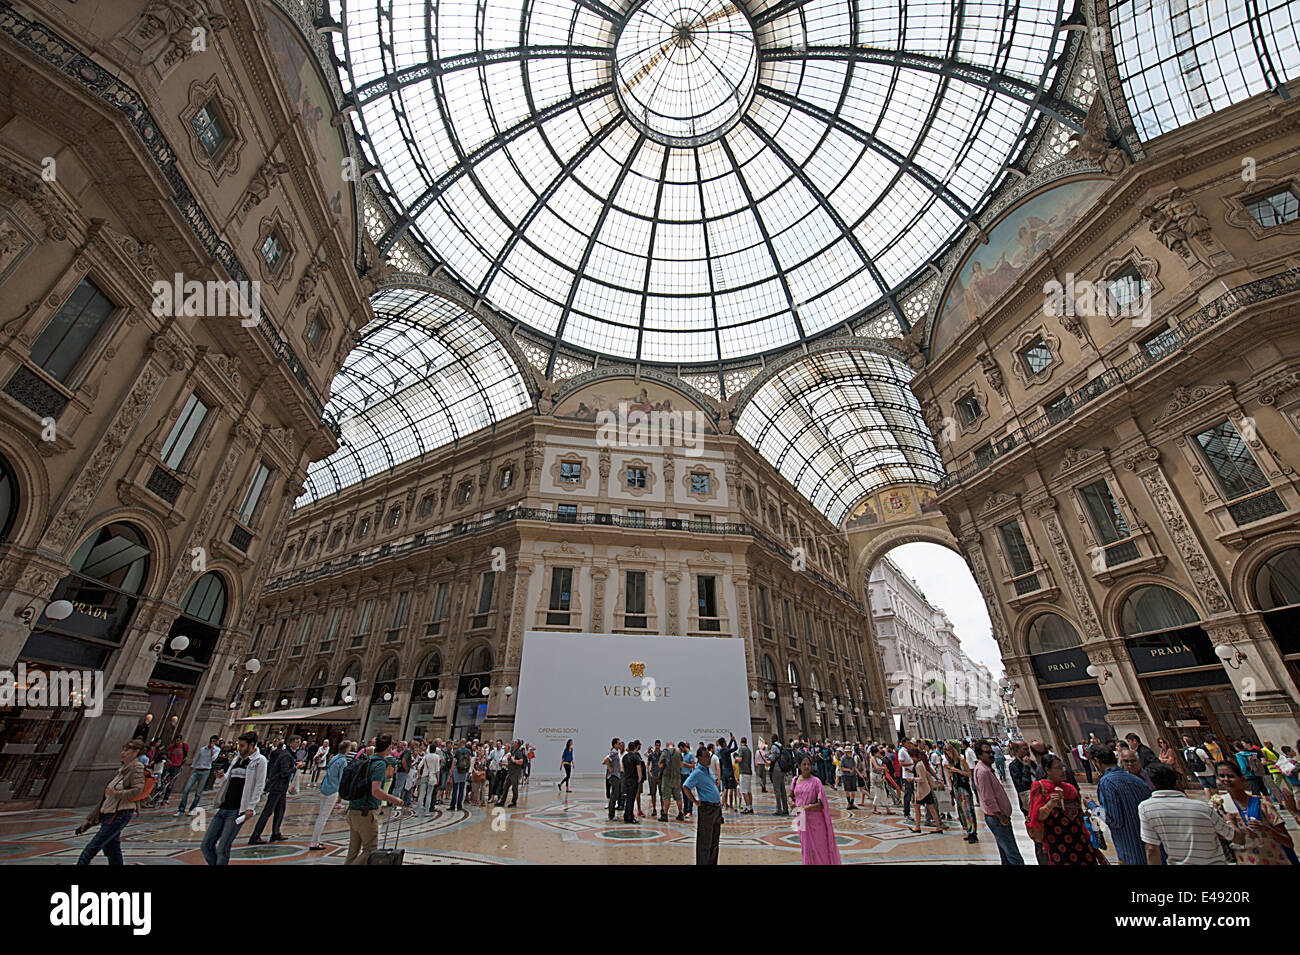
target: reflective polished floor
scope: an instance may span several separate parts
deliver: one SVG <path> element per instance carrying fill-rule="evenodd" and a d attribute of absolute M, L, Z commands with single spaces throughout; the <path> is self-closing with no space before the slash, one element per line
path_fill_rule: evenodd
<path fill-rule="evenodd" d="M 470 807 L 453 813 L 441 808 L 426 815 L 412 808 L 400 810 L 400 845 L 406 849 L 405 864 L 694 864 L 694 823 L 660 822 L 649 816 L 649 798 L 641 797 L 647 815 L 635 824 L 607 820 L 602 780 L 594 778 L 574 779 L 572 794 L 559 793 L 554 780 L 541 777 L 523 789 L 516 809 Z M 913 834 L 899 814 L 872 816 L 870 809 L 849 811 L 843 793 L 831 791 L 834 823 L 844 863 L 943 864 L 998 864 L 996 845 L 980 818 L 980 842 L 968 845 L 954 821 L 943 834 Z M 309 852 L 310 832 L 317 813 L 318 796 L 305 780 L 300 795 L 290 797 L 283 829 L 287 842 L 247 846 L 252 823 L 245 824 L 232 852 L 232 864 L 341 864 L 346 856 L 348 832 L 342 809 L 335 808 L 324 831 L 325 851 Z M 82 810 L 48 809 L 0 814 L 0 864 L 73 864 L 90 836 L 72 832 L 85 814 Z M 799 864 L 799 837 L 790 817 L 773 817 L 775 802 L 771 793 L 755 792 L 755 814 L 725 813 L 719 860 L 724 864 Z M 196 817 L 182 818 L 165 809 L 142 812 L 126 829 L 122 846 L 127 864 L 204 864 L 199 848 L 213 796 L 208 792 Z M 1025 863 L 1034 864 L 1033 848 L 1018 810 L 1013 821 Z M 389 822 L 395 833 L 398 819 Z"/>

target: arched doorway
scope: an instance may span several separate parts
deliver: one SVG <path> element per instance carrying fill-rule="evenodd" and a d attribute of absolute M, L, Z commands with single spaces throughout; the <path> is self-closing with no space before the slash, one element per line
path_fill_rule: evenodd
<path fill-rule="evenodd" d="M 392 655 L 382 662 L 376 672 L 370 695 L 370 701 L 363 727 L 362 739 L 367 741 L 385 731 L 384 727 L 391 717 L 392 705 L 397 687 L 398 659 L 396 655 Z"/>
<path fill-rule="evenodd" d="M 184 725 L 198 687 L 207 671 L 222 635 L 227 602 L 227 588 L 220 574 L 211 571 L 202 575 L 191 585 L 182 603 L 182 610 L 172 625 L 148 682 L 150 694 L 150 713 L 154 715 L 154 725 L 162 728 L 158 734 L 169 740 L 174 731 Z M 199 741 L 190 740 L 191 749 Z"/>
<path fill-rule="evenodd" d="M 1263 621 L 1276 643 L 1294 683 L 1300 687 L 1300 548 L 1292 547 L 1277 553 L 1267 559 L 1256 573 L 1252 590 L 1256 605 L 1263 613 Z"/>
<path fill-rule="evenodd" d="M 776 666 L 770 655 L 764 654 L 762 662 L 763 678 L 763 694 L 770 727 L 769 732 L 775 736 L 784 738 L 784 733 L 781 709 L 781 695 Z"/>
<path fill-rule="evenodd" d="M 7 541 L 17 517 L 20 502 L 16 477 L 12 467 L 9 462 L 4 456 L 0 454 L 0 542 Z"/>
<path fill-rule="evenodd" d="M 1176 746 L 1183 736 L 1225 739 L 1253 738 L 1255 733 L 1241 711 L 1239 698 L 1204 629 L 1200 626 L 1200 616 L 1184 596 L 1169 588 L 1154 584 L 1141 585 L 1126 596 L 1118 609 L 1119 627 L 1140 680 L 1148 696 L 1159 733 Z"/>
<path fill-rule="evenodd" d="M 0 780 L 6 808 L 19 809 L 38 805 L 59 768 L 61 755 L 69 749 L 82 719 L 80 674 L 104 670 L 113 653 L 120 648 L 133 619 L 141 590 L 149 577 L 151 551 L 143 531 L 129 523 L 112 523 L 89 535 L 77 549 L 70 562 L 70 573 L 55 586 L 48 601 L 68 600 L 73 612 L 58 621 L 48 619 L 42 609 L 16 661 L 20 672 L 26 674 L 22 705 L 0 709 L 0 737 L 5 745 L 0 757 Z M 7 492 L 9 512 L 0 518 L 11 523 L 16 502 L 11 475 L 0 478 L 0 507 Z M 142 720 L 135 733 L 141 737 L 157 735 L 162 725 Z M 78 682 L 75 686 L 64 679 L 50 680 L 51 670 L 76 671 Z"/>
<path fill-rule="evenodd" d="M 806 708 L 807 704 L 802 695 L 798 670 L 793 662 L 787 664 L 787 680 L 790 687 L 791 697 L 795 712 L 796 726 L 805 740 L 810 738 Z"/>
<path fill-rule="evenodd" d="M 360 661 L 354 659 L 344 668 L 334 695 L 333 705 L 339 706 L 353 704 L 358 701 L 358 686 L 361 672 Z"/>
<path fill-rule="evenodd" d="M 441 655 L 436 649 L 425 656 L 417 668 L 413 684 L 404 737 L 409 740 L 422 738 L 431 739 L 437 736 L 435 721 L 435 713 L 442 663 Z"/>
<path fill-rule="evenodd" d="M 487 700 L 493 662 L 492 653 L 488 647 L 480 645 L 467 654 L 461 667 L 453 719 L 452 738 L 457 739 L 479 739 L 480 728 L 486 718 Z"/>
<path fill-rule="evenodd" d="M 1103 741 L 1115 735 L 1106 720 L 1106 706 L 1099 684 L 1087 672 L 1090 663 L 1077 630 L 1069 620 L 1054 612 L 1043 612 L 1032 618 L 1026 632 L 1026 649 L 1031 659 L 1041 696 L 1049 711 L 1046 715 L 1057 739 L 1066 747 L 1088 741 L 1090 733 Z"/>

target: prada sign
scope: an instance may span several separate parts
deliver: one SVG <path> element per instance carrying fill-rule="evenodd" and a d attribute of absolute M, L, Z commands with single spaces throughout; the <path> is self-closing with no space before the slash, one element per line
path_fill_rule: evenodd
<path fill-rule="evenodd" d="M 1035 655 L 1032 659 L 1035 671 L 1039 684 L 1052 684 L 1077 682 L 1091 679 L 1086 672 L 1089 661 L 1084 649 L 1077 647 Z"/>
<path fill-rule="evenodd" d="M 1200 627 L 1189 627 L 1160 633 L 1128 638 L 1126 643 L 1137 673 L 1143 674 L 1218 664 L 1210 639 Z"/>

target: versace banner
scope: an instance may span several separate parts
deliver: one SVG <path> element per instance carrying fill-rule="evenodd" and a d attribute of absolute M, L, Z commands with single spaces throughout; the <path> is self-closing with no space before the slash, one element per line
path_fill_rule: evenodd
<path fill-rule="evenodd" d="M 612 737 L 641 740 L 646 748 L 656 739 L 692 744 L 730 735 L 751 737 L 744 643 L 742 639 L 540 632 L 525 632 L 513 735 L 536 746 L 535 769 L 546 775 L 558 772 L 565 741 L 574 739 L 574 774 L 599 774 Z"/>

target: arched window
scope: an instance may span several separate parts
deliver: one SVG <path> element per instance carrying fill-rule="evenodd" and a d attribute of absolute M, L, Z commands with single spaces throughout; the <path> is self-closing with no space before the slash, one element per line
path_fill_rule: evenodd
<path fill-rule="evenodd" d="M 150 549 L 142 532 L 131 524 L 112 523 L 86 539 L 77 550 L 70 563 L 73 571 L 81 577 L 101 583 L 125 593 L 137 594 L 144 583 L 149 569 Z"/>
<path fill-rule="evenodd" d="M 1255 583 L 1255 596 L 1260 610 L 1272 610 L 1300 604 L 1300 548 L 1289 548 L 1270 557 L 1257 572 Z"/>
<path fill-rule="evenodd" d="M 9 463 L 4 457 L 0 455 L 0 541 L 7 540 L 17 515 L 19 503 L 16 478 Z"/>
<path fill-rule="evenodd" d="M 775 665 L 770 655 L 764 654 L 763 659 L 763 677 L 766 682 L 773 684 L 777 683 L 777 673 Z"/>
<path fill-rule="evenodd" d="M 793 687 L 798 688 L 800 684 L 798 670 L 792 662 L 787 665 L 787 675 L 789 684 Z"/>
<path fill-rule="evenodd" d="M 197 579 L 188 592 L 182 607 L 182 613 L 219 628 L 223 622 L 227 596 L 224 583 L 220 575 L 214 572 L 208 572 Z"/>
<path fill-rule="evenodd" d="M 339 680 L 339 685 L 335 695 L 334 705 L 350 704 L 357 700 L 357 688 L 360 676 L 360 660 L 353 660 L 345 669 Z"/>
<path fill-rule="evenodd" d="M 290 667 L 280 680 L 273 708 L 278 709 L 288 708 L 295 705 L 294 697 L 297 690 L 298 671 L 296 667 Z"/>
<path fill-rule="evenodd" d="M 1171 630 L 1196 625 L 1200 622 L 1199 615 L 1183 597 L 1171 589 L 1158 585 L 1147 585 L 1136 589 L 1126 597 L 1120 612 L 1120 628 L 1123 635 L 1128 636 Z"/>
<path fill-rule="evenodd" d="M 492 668 L 492 653 L 486 646 L 478 646 L 467 655 L 461 668 L 461 674 L 488 673 Z"/>
<path fill-rule="evenodd" d="M 396 679 L 398 668 L 398 658 L 395 656 L 389 656 L 381 665 L 376 674 L 375 683 L 382 683 L 391 682 Z"/>
<path fill-rule="evenodd" d="M 1030 655 L 1057 651 L 1082 646 L 1081 638 L 1071 623 L 1059 614 L 1049 612 L 1038 615 L 1030 623 L 1027 636 L 1027 648 Z"/>

